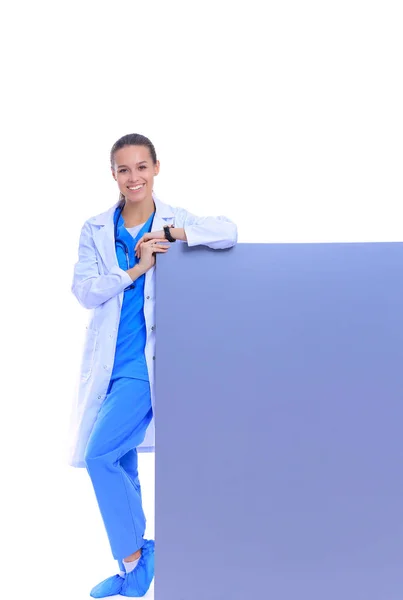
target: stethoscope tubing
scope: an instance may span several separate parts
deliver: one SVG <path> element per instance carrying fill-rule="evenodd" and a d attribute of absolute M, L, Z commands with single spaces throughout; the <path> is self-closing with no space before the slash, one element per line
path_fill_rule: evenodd
<path fill-rule="evenodd" d="M 124 249 L 126 257 L 127 267 L 128 271 L 130 269 L 129 252 L 129 250 L 125 242 L 117 239 L 118 235 L 117 233 L 118 225 L 123 209 L 124 206 L 120 206 L 119 209 L 119 213 L 115 217 L 114 230 L 114 234 L 115 248 L 118 244 L 119 245 Z M 136 286 L 134 282 L 123 291 L 126 291 L 132 289 Z"/>

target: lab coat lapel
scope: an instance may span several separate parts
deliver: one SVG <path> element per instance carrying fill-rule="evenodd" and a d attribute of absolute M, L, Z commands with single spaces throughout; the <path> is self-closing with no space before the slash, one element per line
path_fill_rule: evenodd
<path fill-rule="evenodd" d="M 118 203 L 116 203 L 112 208 L 95 218 L 95 224 L 102 225 L 93 235 L 93 239 L 97 249 L 107 269 L 111 268 L 118 265 L 115 248 L 114 237 L 114 223 L 113 216 Z"/>
<path fill-rule="evenodd" d="M 156 211 L 155 214 L 152 225 L 151 231 L 158 231 L 163 229 L 163 228 L 167 223 L 167 219 L 162 217 L 161 214 Z"/>
<path fill-rule="evenodd" d="M 156 209 L 151 231 L 161 231 L 165 225 L 172 224 L 174 219 L 174 213 L 169 205 L 163 203 L 153 194 L 153 198 Z M 154 293 L 155 278 L 154 280 L 155 265 L 145 273 L 145 294 L 154 297 L 155 291 Z M 147 315 L 146 320 L 147 322 Z"/>
<path fill-rule="evenodd" d="M 156 209 L 151 231 L 157 231 L 162 230 L 165 225 L 172 223 L 174 217 L 174 213 L 169 205 L 162 203 L 153 192 L 153 198 L 155 205 Z"/>

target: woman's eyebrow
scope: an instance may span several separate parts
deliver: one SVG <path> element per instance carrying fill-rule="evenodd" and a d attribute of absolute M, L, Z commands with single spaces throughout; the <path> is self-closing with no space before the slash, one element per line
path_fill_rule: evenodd
<path fill-rule="evenodd" d="M 145 161 L 141 161 L 135 164 L 139 165 L 143 163 L 147 163 L 147 161 L 143 160 Z M 126 165 L 118 165 L 117 169 L 118 168 L 124 167 L 128 168 L 128 166 Z"/>

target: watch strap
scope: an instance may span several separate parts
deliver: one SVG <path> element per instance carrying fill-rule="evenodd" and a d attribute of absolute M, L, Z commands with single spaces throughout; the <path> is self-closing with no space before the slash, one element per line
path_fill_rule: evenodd
<path fill-rule="evenodd" d="M 176 241 L 176 239 L 172 237 L 171 233 L 170 232 L 170 226 L 167 225 L 163 227 L 164 232 L 165 236 L 165 237 L 168 241 L 172 243 Z"/>

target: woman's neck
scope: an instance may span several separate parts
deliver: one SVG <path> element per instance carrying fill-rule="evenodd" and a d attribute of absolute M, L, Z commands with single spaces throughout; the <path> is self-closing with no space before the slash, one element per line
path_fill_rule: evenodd
<path fill-rule="evenodd" d="M 146 222 L 155 209 L 154 200 L 151 198 L 138 203 L 133 203 L 126 201 L 125 205 L 122 211 L 122 216 L 124 220 L 125 227 L 133 227 L 140 224 Z"/>

